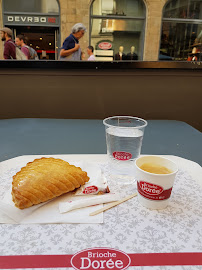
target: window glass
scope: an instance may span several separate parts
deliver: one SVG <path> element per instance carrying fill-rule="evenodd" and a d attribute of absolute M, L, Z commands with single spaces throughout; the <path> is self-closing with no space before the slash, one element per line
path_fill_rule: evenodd
<path fill-rule="evenodd" d="M 93 15 L 104 15 L 102 16 L 109 15 L 123 16 L 134 17 L 141 17 L 145 16 L 145 8 L 144 4 L 142 0 L 97 0 L 95 1 L 94 1 L 92 6 L 93 10 Z"/>
<path fill-rule="evenodd" d="M 172 0 L 167 3 L 164 9 L 162 27 L 161 40 L 159 56 L 159 60 L 193 61 L 201 61 L 202 59 L 202 1 L 193 0 Z"/>
<path fill-rule="evenodd" d="M 142 49 L 141 45 L 143 40 L 143 32 L 142 32 L 144 21 L 128 20 L 94 19 L 92 21 L 91 44 L 96 49 L 95 54 L 98 58 L 98 59 L 103 60 L 99 56 L 100 52 L 98 46 L 99 43 L 106 40 L 110 41 L 112 45 L 112 50 L 110 56 L 111 56 L 108 60 L 119 60 L 115 56 L 119 51 L 119 47 L 122 46 L 123 48 L 123 52 L 124 56 L 122 60 L 140 60 L 142 53 L 141 49 Z M 134 52 L 137 56 L 136 59 L 132 59 L 126 57 L 131 51 L 133 45 Z"/>
<path fill-rule="evenodd" d="M 3 5 L 4 3 L 4 12 L 20 12 L 43 13 L 59 13 L 59 6 L 57 1 L 55 0 L 4 0 Z"/>
<path fill-rule="evenodd" d="M 145 21 L 145 8 L 143 0 L 96 0 L 92 3 L 91 14 L 91 37 L 90 41 L 91 45 L 95 48 L 95 52 L 96 60 L 106 61 L 119 60 L 141 60 L 143 53 L 143 41 Z M 119 54 L 120 59 L 117 58 L 116 54 Z"/>
<path fill-rule="evenodd" d="M 195 60 L 201 60 L 200 52 L 202 33 L 202 25 L 187 23 L 165 22 L 164 22 L 163 25 L 160 50 L 160 58 L 164 58 L 166 61 L 166 55 L 168 58 L 167 57 L 168 61 L 170 56 L 173 60 L 177 60 L 179 61 L 184 60 L 188 60 L 189 57 L 194 57 L 193 53 L 197 53 L 196 55 L 197 59 Z M 197 36 L 201 35 L 200 40 L 200 44 L 197 40 Z M 194 49 L 196 45 L 197 47 L 198 48 Z"/>
<path fill-rule="evenodd" d="M 202 19 L 202 1 L 200 0 L 172 0 L 174 1 L 170 1 L 166 6 L 164 12 L 164 17 L 167 18 L 173 18 L 192 19 Z"/>

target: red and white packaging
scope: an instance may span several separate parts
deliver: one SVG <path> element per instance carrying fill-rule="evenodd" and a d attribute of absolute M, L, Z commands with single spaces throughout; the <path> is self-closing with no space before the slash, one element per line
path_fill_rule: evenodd
<path fill-rule="evenodd" d="M 169 159 L 157 156 L 142 156 L 137 159 L 135 163 L 136 169 L 136 177 L 137 183 L 138 199 L 141 204 L 146 207 L 150 209 L 162 209 L 168 206 L 176 174 L 178 170 L 177 165 Z M 165 167 L 172 172 L 168 174 L 158 174 L 152 173 L 145 171 L 140 168 L 144 163 L 148 163 Z"/>
<path fill-rule="evenodd" d="M 85 165 L 87 168 L 86 172 L 87 170 L 88 175 L 90 178 L 89 182 L 79 188 L 75 193 L 75 195 L 92 195 L 108 193 L 110 192 L 106 178 L 104 177 L 102 172 L 99 166 L 95 164 L 92 166 L 88 166 L 88 164 L 86 163 L 84 163 L 84 167 L 82 169 L 86 170 Z"/>

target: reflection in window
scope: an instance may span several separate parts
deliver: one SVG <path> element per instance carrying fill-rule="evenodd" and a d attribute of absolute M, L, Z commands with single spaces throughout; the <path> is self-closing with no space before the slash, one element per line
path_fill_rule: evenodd
<path fill-rule="evenodd" d="M 191 19 L 202 19 L 202 1 L 200 0 L 172 0 L 174 1 L 170 1 L 166 6 L 164 12 L 164 17 L 167 18 L 172 18 Z"/>
<path fill-rule="evenodd" d="M 95 0 L 91 6 L 91 44 L 95 49 L 96 60 L 109 61 L 115 60 L 115 54 L 119 53 L 119 49 L 121 46 L 123 51 L 122 53 L 127 56 L 132 53 L 129 58 L 125 57 L 125 58 L 121 60 L 133 60 L 142 59 L 143 49 L 143 39 L 145 19 L 145 6 L 143 0 Z M 102 46 L 98 46 L 101 42 Z M 132 57 L 134 53 L 135 57 Z"/>
<path fill-rule="evenodd" d="M 172 0 L 167 3 L 164 9 L 162 27 L 161 42 L 160 49 L 159 60 L 194 61 L 202 61 L 202 48 L 202 1 L 192 0 Z"/>
<path fill-rule="evenodd" d="M 3 3 L 5 12 L 22 12 L 41 13 L 59 13 L 59 8 L 58 1 L 56 0 L 4 0 Z"/>

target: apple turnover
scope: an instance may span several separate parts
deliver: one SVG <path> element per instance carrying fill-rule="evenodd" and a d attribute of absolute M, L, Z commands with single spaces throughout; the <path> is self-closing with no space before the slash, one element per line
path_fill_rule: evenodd
<path fill-rule="evenodd" d="M 50 200 L 63 194 L 74 190 L 89 181 L 89 177 L 87 176 L 87 172 L 84 171 L 79 167 L 72 165 L 65 161 L 60 159 L 50 158 L 39 158 L 41 159 L 36 159 L 32 162 L 30 162 L 18 172 L 13 176 L 12 189 L 12 199 L 15 204 L 16 208 L 22 209 L 30 207 L 41 203 Z"/>

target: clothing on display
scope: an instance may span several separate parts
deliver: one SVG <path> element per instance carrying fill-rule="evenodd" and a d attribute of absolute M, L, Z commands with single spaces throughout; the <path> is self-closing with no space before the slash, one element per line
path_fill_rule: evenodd
<path fill-rule="evenodd" d="M 117 60 L 126 60 L 126 55 L 127 54 L 123 53 L 124 47 L 122 46 L 119 47 L 119 52 L 115 54 L 114 59 Z"/>
<path fill-rule="evenodd" d="M 138 55 L 135 53 L 131 54 L 133 53 L 128 53 L 127 56 L 127 60 L 138 60 Z"/>
<path fill-rule="evenodd" d="M 135 52 L 135 46 L 131 46 L 131 50 L 130 53 L 127 54 L 127 60 L 138 60 L 138 56 Z"/>

